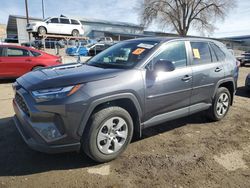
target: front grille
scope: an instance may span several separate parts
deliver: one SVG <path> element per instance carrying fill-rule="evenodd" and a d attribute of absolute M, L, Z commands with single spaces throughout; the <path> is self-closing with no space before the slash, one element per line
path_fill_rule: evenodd
<path fill-rule="evenodd" d="M 27 106 L 24 101 L 22 96 L 18 93 L 16 93 L 15 98 L 16 103 L 17 103 L 20 108 L 26 115 L 30 116 L 29 109 L 28 110 Z"/>

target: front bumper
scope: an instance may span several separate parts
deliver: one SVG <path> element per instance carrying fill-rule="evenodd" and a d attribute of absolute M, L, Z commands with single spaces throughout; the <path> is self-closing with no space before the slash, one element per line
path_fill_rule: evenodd
<path fill-rule="evenodd" d="M 80 142 L 69 144 L 53 145 L 49 145 L 33 128 L 31 124 L 33 124 L 32 123 L 29 118 L 18 106 L 15 101 L 16 100 L 13 100 L 13 104 L 14 110 L 16 114 L 13 119 L 14 119 L 15 125 L 22 137 L 25 142 L 31 149 L 42 152 L 47 153 L 58 153 L 75 151 L 79 151 L 80 149 Z"/>
<path fill-rule="evenodd" d="M 26 27 L 26 31 L 29 32 L 37 32 L 38 27 L 37 29 L 37 27 L 33 25 L 30 25 Z"/>
<path fill-rule="evenodd" d="M 77 134 L 78 129 L 81 123 L 81 118 L 84 113 L 84 106 L 81 101 L 77 101 L 77 94 L 70 99 L 62 102 L 57 102 L 60 104 L 51 103 L 41 104 L 37 104 L 33 98 L 28 91 L 21 87 L 17 86 L 15 98 L 13 101 L 13 107 L 15 112 L 14 121 L 17 128 L 24 140 L 28 145 L 31 148 L 38 151 L 48 153 L 56 153 L 76 151 L 80 151 L 80 144 L 81 136 Z M 49 137 L 47 133 L 52 133 Z M 54 130 L 58 131 L 55 135 Z M 83 95 L 80 92 L 79 95 Z"/>

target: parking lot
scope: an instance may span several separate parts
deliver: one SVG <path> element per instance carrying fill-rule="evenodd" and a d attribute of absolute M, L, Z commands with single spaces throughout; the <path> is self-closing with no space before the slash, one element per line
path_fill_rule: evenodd
<path fill-rule="evenodd" d="M 2 81 L 0 87 L 0 187 L 82 187 L 192 187 L 250 187 L 250 92 L 245 91 L 244 84 L 246 76 L 250 71 L 250 67 L 245 67 L 240 69 L 240 74 L 237 91 L 234 104 L 226 118 L 219 122 L 213 123 L 207 121 L 203 113 L 198 114 L 185 118 L 166 123 L 143 131 L 143 138 L 132 142 L 124 153 L 117 159 L 111 162 L 104 164 L 97 164 L 93 162 L 85 156 L 77 153 L 72 153 L 49 155 L 36 152 L 28 148 L 17 131 L 13 122 L 12 117 L 14 113 L 11 105 L 13 94 L 11 85 L 13 81 Z"/>

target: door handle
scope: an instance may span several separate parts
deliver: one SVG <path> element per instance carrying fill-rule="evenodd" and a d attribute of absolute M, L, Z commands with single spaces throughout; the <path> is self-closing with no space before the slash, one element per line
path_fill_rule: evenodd
<path fill-rule="evenodd" d="M 218 67 L 215 69 L 215 72 L 219 72 L 222 71 L 222 68 Z"/>
<path fill-rule="evenodd" d="M 186 82 L 192 79 L 192 76 L 188 75 L 186 75 L 182 78 L 183 79 L 181 80 Z"/>
<path fill-rule="evenodd" d="M 27 59 L 24 61 L 28 62 L 31 62 L 31 59 Z"/>

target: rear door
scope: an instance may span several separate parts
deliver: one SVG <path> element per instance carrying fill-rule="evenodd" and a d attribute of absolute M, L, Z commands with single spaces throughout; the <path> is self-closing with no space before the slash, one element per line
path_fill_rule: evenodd
<path fill-rule="evenodd" d="M 212 100 L 215 87 L 219 80 L 223 78 L 224 77 L 223 62 L 223 61 L 218 59 L 214 51 L 210 46 L 210 42 L 204 41 L 191 41 L 190 43 L 192 52 L 190 53 L 193 55 L 192 62 L 193 82 L 192 86 L 192 90 L 191 105 L 200 104 L 200 105 L 212 103 Z"/>
<path fill-rule="evenodd" d="M 60 18 L 60 27 L 61 33 L 66 34 L 71 34 L 73 29 L 72 25 L 70 24 L 70 20 L 66 18 Z"/>
<path fill-rule="evenodd" d="M 3 58 L 2 59 L 1 68 L 3 67 L 5 71 L 4 70 L 4 75 L 7 77 L 18 77 L 22 75 L 31 70 L 32 66 L 31 64 L 32 60 L 30 57 L 30 53 L 28 50 L 14 47 L 8 47 L 6 48 L 5 49 L 5 54 Z"/>

